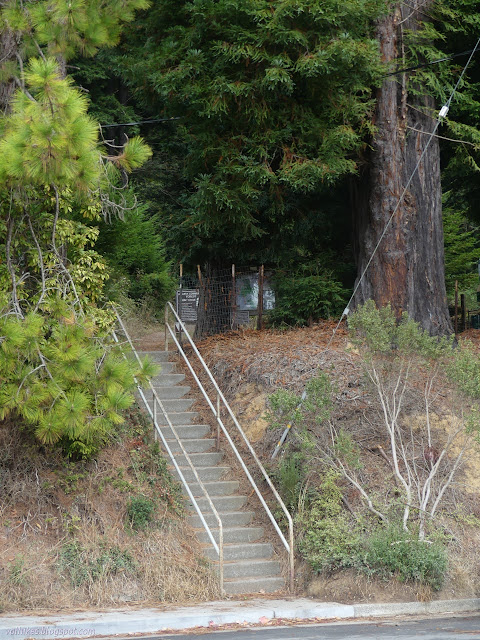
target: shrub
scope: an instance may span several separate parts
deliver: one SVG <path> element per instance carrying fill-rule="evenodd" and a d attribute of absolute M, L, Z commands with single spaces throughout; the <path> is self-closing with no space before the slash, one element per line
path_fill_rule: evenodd
<path fill-rule="evenodd" d="M 130 499 L 127 505 L 127 516 L 129 524 L 133 530 L 145 530 L 154 520 L 155 505 L 152 499 L 145 496 L 140 495 L 130 498 Z"/>
<path fill-rule="evenodd" d="M 413 581 L 430 586 L 433 590 L 439 590 L 443 584 L 447 567 L 447 552 L 439 542 L 428 542 L 419 540 L 418 535 L 405 532 L 400 526 L 391 525 L 385 528 L 378 529 L 366 542 L 366 550 L 363 560 L 364 566 L 369 572 L 386 577 L 396 576 L 400 581 Z"/>
<path fill-rule="evenodd" d="M 276 298 L 275 309 L 269 313 L 270 322 L 275 325 L 284 324 L 302 326 L 309 324 L 319 319 L 339 315 L 344 308 L 346 300 L 345 291 L 339 281 L 335 279 L 331 272 L 318 270 L 314 271 L 303 269 L 290 275 L 280 274 L 276 276 L 273 282 Z"/>
<path fill-rule="evenodd" d="M 360 534 L 342 508 L 341 492 L 335 482 L 336 474 L 328 472 L 319 487 L 318 497 L 307 510 L 297 516 L 296 521 L 301 528 L 298 544 L 301 554 L 314 571 L 319 573 L 345 567 L 355 566 L 359 563 L 360 543 Z"/>

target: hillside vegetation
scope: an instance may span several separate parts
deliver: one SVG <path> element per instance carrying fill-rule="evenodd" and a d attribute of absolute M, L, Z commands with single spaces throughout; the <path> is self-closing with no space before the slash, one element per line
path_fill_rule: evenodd
<path fill-rule="evenodd" d="M 219 379 L 224 383 L 238 416 L 267 465 L 295 519 L 300 569 L 298 576 L 300 587 L 313 595 L 342 600 L 436 599 L 475 596 L 479 589 L 478 551 L 480 542 L 478 418 L 479 364 L 475 331 L 469 332 L 473 342 L 462 340 L 458 346 L 426 337 L 406 318 L 398 328 L 387 310 L 378 311 L 371 305 L 352 317 L 349 334 L 342 328 L 330 344 L 334 323 L 324 321 L 313 327 L 282 332 L 251 332 L 206 340 L 200 348 Z M 272 453 L 287 423 L 294 425 L 279 456 L 273 462 Z M 298 407 L 303 391 L 307 391 L 306 400 Z"/>
<path fill-rule="evenodd" d="M 82 607 L 98 607 L 210 599 L 216 594 L 216 581 L 207 561 L 203 558 L 193 532 L 186 523 L 180 487 L 170 476 L 164 459 L 151 437 L 153 429 L 139 410 L 128 410 L 126 422 L 106 447 L 89 462 L 68 460 L 60 452 L 47 454 L 37 441 L 7 420 L 0 427 L 0 612 L 36 609 L 61 610 Z"/>
<path fill-rule="evenodd" d="M 477 596 L 479 589 L 480 512 L 478 506 L 480 454 L 477 448 L 479 364 L 476 331 L 458 345 L 424 338 L 407 319 L 399 329 L 386 312 L 369 309 L 347 329 L 342 326 L 331 341 L 334 323 L 324 321 L 307 328 L 287 330 L 245 331 L 210 338 L 198 344 L 295 518 L 297 553 L 297 592 L 345 602 L 441 599 Z M 135 409 L 125 412 L 126 422 L 91 461 L 75 461 L 49 451 L 10 420 L 1 426 L 0 605 L 3 611 L 200 601 L 218 598 L 216 578 L 186 522 L 180 488 L 172 479 L 143 414 Z M 143 349 L 162 349 L 162 332 L 154 330 L 141 336 Z M 294 426 L 277 459 L 271 460 L 275 446 L 288 421 Z M 389 411 L 398 409 L 393 440 L 387 429 L 381 398 Z M 397 471 L 391 442 L 397 445 Z M 381 394 L 373 372 L 379 374 Z M 298 408 L 304 390 L 307 398 Z M 194 407 L 202 413 L 201 401 Z"/>

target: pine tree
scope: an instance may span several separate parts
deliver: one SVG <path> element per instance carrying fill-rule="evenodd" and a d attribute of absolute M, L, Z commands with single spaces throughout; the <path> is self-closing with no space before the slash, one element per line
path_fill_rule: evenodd
<path fill-rule="evenodd" d="M 14 92 L 11 83 L 2 94 L 5 113 L 0 122 L 0 237 L 5 259 L 0 262 L 0 419 L 4 419 L 13 412 L 33 428 L 40 441 L 46 444 L 62 443 L 70 455 L 91 456 L 102 443 L 111 428 L 122 421 L 121 411 L 132 403 L 133 376 L 142 379 L 154 370 L 148 361 L 140 369 L 125 361 L 114 345 L 111 336 L 115 313 L 98 305 L 108 273 L 105 262 L 93 248 L 99 231 L 95 226 L 106 206 L 119 206 L 108 199 L 112 183 L 120 179 L 120 171 L 129 172 L 143 163 L 152 153 L 139 137 L 130 139 L 118 153 L 109 156 L 98 143 L 98 125 L 87 113 L 88 101 L 65 74 L 65 62 L 78 51 L 92 56 L 100 46 L 116 44 L 123 21 L 133 18 L 133 9 L 147 6 L 143 0 L 98 3 L 86 0 L 23 3 L 13 0 L 1 4 L 2 44 L 9 48 L 3 57 L 2 76 L 18 86 Z"/>

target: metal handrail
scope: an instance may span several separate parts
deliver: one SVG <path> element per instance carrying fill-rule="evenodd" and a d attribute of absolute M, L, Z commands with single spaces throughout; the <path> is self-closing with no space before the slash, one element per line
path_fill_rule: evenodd
<path fill-rule="evenodd" d="M 224 434 L 267 514 L 289 555 L 290 591 L 294 593 L 294 549 L 293 520 L 283 501 L 277 491 L 228 403 L 218 385 L 214 377 L 190 336 L 185 326 L 172 304 L 168 301 L 165 312 L 165 348 L 168 352 L 168 334 L 169 332 L 179 352 L 185 361 L 194 379 L 213 413 L 216 418 L 217 424 Z M 220 400 L 223 404 L 244 441 L 287 519 L 289 531 L 288 542 L 285 537 L 240 454 L 220 417 Z M 177 322 L 191 346 L 214 387 L 217 393 L 217 408 L 216 408 L 194 370 L 189 360 L 168 321 L 168 308 L 172 311 Z"/>
<path fill-rule="evenodd" d="M 210 496 L 193 463 L 169 417 L 151 381 L 148 384 L 153 396 L 153 411 L 141 387 L 134 378 L 138 391 L 151 418 L 156 432 L 159 436 L 166 451 L 183 485 L 218 556 L 219 560 L 219 580 L 220 594 L 224 596 L 224 547 L 223 524 L 219 514 L 212 501 Z M 218 524 L 219 536 L 218 545 L 215 539 L 182 472 L 158 423 L 156 407 L 157 402 L 179 446 L 203 493 Z M 116 310 L 117 320 L 137 360 L 141 365 L 141 360 L 136 349 L 120 316 Z M 120 345 L 116 332 L 113 329 L 112 334 L 116 343 Z"/>

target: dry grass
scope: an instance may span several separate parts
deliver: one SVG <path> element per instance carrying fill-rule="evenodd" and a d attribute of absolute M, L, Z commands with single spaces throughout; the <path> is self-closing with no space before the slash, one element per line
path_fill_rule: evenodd
<path fill-rule="evenodd" d="M 215 573 L 204 557 L 191 529 L 173 507 L 179 503 L 178 489 L 162 472 L 155 477 L 156 461 L 146 434 L 149 426 L 133 411 L 128 426 L 120 439 L 102 452 L 97 459 L 89 462 L 66 463 L 61 455 L 48 455 L 13 423 L 4 423 L 0 428 L 0 611 L 55 610 L 169 602 L 202 601 L 218 597 L 218 589 Z M 130 497 L 142 494 L 155 504 L 154 522 L 144 530 L 135 531 L 128 523 L 127 507 Z"/>

